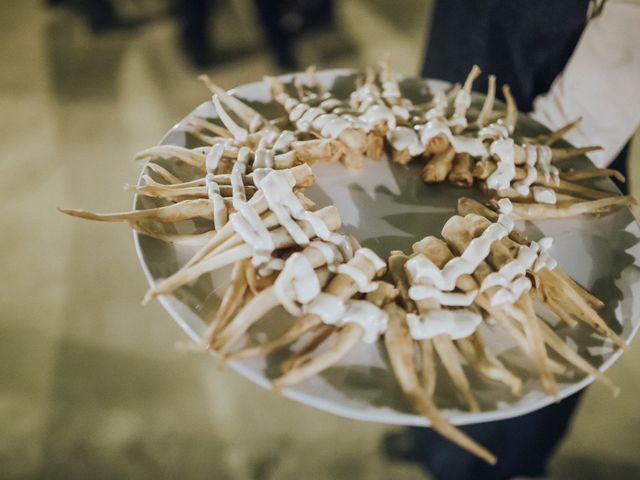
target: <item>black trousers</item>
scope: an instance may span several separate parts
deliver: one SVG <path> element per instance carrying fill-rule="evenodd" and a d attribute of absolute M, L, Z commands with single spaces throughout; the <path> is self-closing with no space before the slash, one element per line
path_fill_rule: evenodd
<path fill-rule="evenodd" d="M 420 452 L 420 462 L 437 480 L 462 480 L 509 479 L 515 476 L 540 477 L 544 474 L 547 461 L 566 432 L 572 415 L 579 402 L 580 392 L 558 403 L 523 416 L 505 420 L 465 426 L 461 429 L 497 456 L 498 463 L 492 466 L 455 445 L 430 428 L 410 428 L 408 434 L 413 448 Z"/>
<path fill-rule="evenodd" d="M 547 91 L 555 78 L 565 66 L 586 24 L 588 0 L 439 0 L 434 9 L 433 22 L 422 75 L 454 82 L 463 81 L 472 65 L 477 63 L 485 73 L 474 85 L 474 89 L 481 91 L 486 90 L 486 74 L 495 74 L 499 84 L 509 83 L 520 110 L 529 111 L 536 96 Z M 464 431 L 492 451 L 498 458 L 497 466 L 490 466 L 443 438 L 430 428 L 409 428 L 408 434 L 413 450 L 419 452 L 419 462 L 438 480 L 464 480 L 507 479 L 517 476 L 540 476 L 544 474 L 548 459 L 566 432 L 581 395 L 576 394 L 559 403 L 517 418 L 462 427 Z"/>
<path fill-rule="evenodd" d="M 474 90 L 486 91 L 487 74 L 495 74 L 499 84 L 508 83 L 521 111 L 530 111 L 533 99 L 539 94 L 546 92 L 555 78 L 564 68 L 585 26 L 589 0 L 440 0 L 435 4 L 430 35 L 422 75 L 454 82 L 463 81 L 474 62 L 479 65 L 484 74 L 474 84 Z"/>

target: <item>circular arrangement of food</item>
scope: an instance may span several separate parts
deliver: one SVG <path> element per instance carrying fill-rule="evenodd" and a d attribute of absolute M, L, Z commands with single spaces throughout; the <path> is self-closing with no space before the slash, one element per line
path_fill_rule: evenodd
<path fill-rule="evenodd" d="M 90 220 L 126 222 L 140 235 L 183 247 L 192 256 L 150 288 L 143 300 L 171 295 L 209 273 L 230 269 L 228 285 L 197 349 L 216 352 L 222 361 L 286 352 L 270 380 L 276 392 L 297 385 L 333 367 L 360 344 L 371 344 L 384 350 L 388 364 L 411 407 L 442 435 L 490 463 L 496 460 L 492 454 L 449 422 L 435 394 L 445 383 L 470 413 L 483 410 L 468 375 L 502 386 L 515 397 L 524 393 L 521 372 L 496 350 L 489 329 L 509 338 L 517 345 L 518 355 L 530 360 L 547 395 L 559 400 L 557 377 L 571 371 L 600 380 L 616 394 L 617 388 L 577 350 L 575 342 L 557 331 L 581 326 L 610 344 L 613 350 L 625 349 L 627 339 L 598 313 L 604 304 L 559 267 L 548 235 L 531 241 L 515 222 L 603 215 L 635 203 L 633 198 L 597 188 L 593 180 L 609 176 L 624 181 L 618 172 L 606 168 L 567 168 L 567 160 L 597 150 L 598 146 L 567 147 L 562 136 L 579 123 L 579 119 L 554 132 L 526 138 L 519 130 L 519 112 L 506 84 L 502 87 L 507 109 L 496 108 L 496 77 L 489 76 L 489 88 L 479 108 L 472 107 L 472 87 L 481 70 L 474 65 L 463 84 L 430 90 L 422 103 L 405 96 L 398 77 L 387 60 L 357 77 L 346 99 L 326 88 L 313 68 L 287 82 L 275 77 L 265 77 L 275 104 L 270 117 L 202 77 L 211 94 L 217 118 L 190 115 L 187 130 L 195 146 L 159 145 L 140 152 L 136 158 L 147 162 L 139 184 L 126 187 L 139 197 L 156 199 L 158 203 L 128 212 L 104 214 L 64 208 L 63 213 Z M 457 210 L 442 226 L 440 234 L 415 238 L 410 253 L 392 249 L 384 255 L 362 245 L 356 236 L 343 232 L 340 205 L 317 205 L 304 192 L 317 181 L 310 165 L 319 162 L 340 162 L 347 171 L 364 169 L 369 161 L 419 165 L 424 189 L 443 182 L 484 194 L 484 202 L 463 195 L 451 199 Z M 277 336 L 248 339 L 250 330 L 279 306 L 294 318 Z M 186 221 L 197 222 L 198 230 L 186 232 L 179 226 Z"/>

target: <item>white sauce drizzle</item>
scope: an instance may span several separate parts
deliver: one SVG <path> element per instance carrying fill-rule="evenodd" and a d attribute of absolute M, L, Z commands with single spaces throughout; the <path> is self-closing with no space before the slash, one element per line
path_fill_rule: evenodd
<path fill-rule="evenodd" d="M 340 253 L 335 245 L 321 240 L 313 240 L 310 245 L 320 252 L 324 258 L 329 271 L 334 272 L 337 270 L 337 264 L 345 259 L 341 253 Z"/>
<path fill-rule="evenodd" d="M 368 83 L 352 92 L 350 96 L 350 104 L 354 109 L 361 110 L 366 110 L 370 106 L 381 101 L 381 95 L 380 90 L 377 85 Z"/>
<path fill-rule="evenodd" d="M 539 186 L 534 186 L 532 189 L 533 195 L 536 202 L 548 204 L 557 204 L 557 198 L 556 194 L 554 190 L 550 188 Z"/>
<path fill-rule="evenodd" d="M 330 325 L 335 325 L 344 314 L 346 310 L 346 306 L 342 299 L 335 295 L 322 292 L 312 301 L 308 304 L 304 306 L 304 312 L 310 314 L 314 314 L 320 317 L 323 323 Z"/>
<path fill-rule="evenodd" d="M 267 148 L 271 146 L 276 140 L 280 136 L 286 132 L 282 132 L 278 129 L 272 126 L 267 126 L 269 127 L 263 129 L 258 132 L 260 136 L 260 140 L 259 145 L 262 148 Z"/>
<path fill-rule="evenodd" d="M 207 189 L 207 194 L 210 201 L 213 212 L 214 227 L 217 231 L 226 224 L 228 220 L 228 212 L 223 198 L 220 193 L 219 185 L 214 180 L 214 175 L 208 173 L 205 178 L 205 182 Z"/>
<path fill-rule="evenodd" d="M 318 107 L 312 107 L 307 109 L 300 119 L 298 120 L 296 124 L 300 130 L 304 131 L 308 131 L 311 127 L 313 121 L 318 117 L 327 113 L 324 110 Z"/>
<path fill-rule="evenodd" d="M 407 261 L 406 268 L 414 282 L 424 282 L 444 291 L 452 291 L 455 287 L 457 279 L 462 275 L 473 273 L 490 252 L 490 248 L 492 243 L 505 237 L 513 230 L 514 224 L 508 215 L 511 210 L 511 202 L 503 198 L 499 203 L 501 211 L 497 222 L 490 225 L 480 236 L 472 239 L 462 255 L 449 260 L 441 270 L 430 260 L 426 256 L 419 254 Z"/>
<path fill-rule="evenodd" d="M 205 161 L 205 165 L 207 173 L 215 174 L 220 160 L 224 154 L 225 148 L 224 143 L 219 143 L 212 147 L 209 151 L 206 157 Z"/>
<path fill-rule="evenodd" d="M 552 189 L 541 187 L 531 187 L 537 180 L 540 172 L 544 177 L 545 182 L 549 183 L 553 177 L 555 185 L 559 185 L 559 170 L 551 164 L 551 149 L 547 146 L 524 145 L 526 156 L 524 167 L 526 171 L 525 178 L 518 181 L 513 181 L 516 175 L 515 156 L 515 149 L 512 138 L 500 138 L 491 142 L 490 151 L 497 159 L 497 168 L 486 180 L 487 186 L 498 191 L 507 189 L 510 185 L 519 195 L 528 196 L 533 192 L 534 199 L 540 203 L 556 204 L 556 193 Z M 500 125 L 491 124 L 496 127 L 505 128 Z"/>
<path fill-rule="evenodd" d="M 391 110 L 394 116 L 404 121 L 408 121 L 410 117 L 410 111 L 408 107 L 397 105 L 391 106 Z"/>
<path fill-rule="evenodd" d="M 308 105 L 296 101 L 295 107 L 290 111 L 289 116 L 290 120 L 293 122 L 297 122 L 303 115 L 309 107 Z"/>
<path fill-rule="evenodd" d="M 500 139 L 493 142 L 490 147 L 490 153 L 498 159 L 496 170 L 486 179 L 486 183 L 489 188 L 500 191 L 509 188 L 516 174 L 515 163 L 514 164 L 515 154 L 514 143 L 512 139 L 509 138 L 505 139 Z"/>
<path fill-rule="evenodd" d="M 368 301 L 360 300 L 352 300 L 348 302 L 346 311 L 342 317 L 341 322 L 343 324 L 354 323 L 362 327 L 365 333 L 363 338 L 363 342 L 368 343 L 375 343 L 378 339 L 386 330 L 388 326 L 388 317 L 387 313 Z"/>
<path fill-rule="evenodd" d="M 304 246 L 309 245 L 310 239 L 296 220 L 307 222 L 311 227 L 315 235 L 323 240 L 335 244 L 340 250 L 344 259 L 351 258 L 351 245 L 347 237 L 335 232 L 331 232 L 326 224 L 317 212 L 306 211 L 300 200 L 296 196 L 293 191 L 295 180 L 289 172 L 273 170 L 264 175 L 255 175 L 261 171 L 254 172 L 254 183 L 262 192 L 269 208 L 275 215 L 279 224 L 287 231 L 297 245 Z M 262 275 L 270 269 L 277 269 L 281 263 L 270 257 L 275 247 L 273 240 L 262 220 L 252 206 L 238 198 L 237 205 L 234 191 L 234 207 L 238 211 L 230 216 L 234 228 L 247 244 L 251 245 L 254 251 L 252 262 L 258 267 Z M 232 186 L 235 184 L 232 175 Z M 239 182 L 243 181 L 240 175 Z"/>
<path fill-rule="evenodd" d="M 424 255 L 420 254 L 407 261 L 406 268 L 413 284 L 409 291 L 410 297 L 416 301 L 431 298 L 436 299 L 443 306 L 469 306 L 475 299 L 478 293 L 494 287 L 501 287 L 492 294 L 492 305 L 516 302 L 524 292 L 532 288 L 531 280 L 525 275 L 530 269 L 536 272 L 544 268 L 553 269 L 558 263 L 547 253 L 553 240 L 546 237 L 537 242 L 533 241 L 528 245 L 521 245 L 516 258 L 506 263 L 496 272 L 489 274 L 483 281 L 478 291 L 472 291 L 465 293 L 447 293 L 454 290 L 457 280 L 461 275 L 473 273 L 489 254 L 491 245 L 508 235 L 514 226 L 508 215 L 511 210 L 511 201 L 504 199 L 499 201 L 501 213 L 497 222 L 490 225 L 482 234 L 471 241 L 461 256 L 449 260 L 441 270 Z"/>
<path fill-rule="evenodd" d="M 328 98 L 320 103 L 319 106 L 326 112 L 330 112 L 335 109 L 341 106 L 342 102 L 339 100 L 335 98 Z"/>
<path fill-rule="evenodd" d="M 325 113 L 316 118 L 313 123 L 313 127 L 319 130 L 322 137 L 337 139 L 347 128 L 351 128 L 352 126 L 350 122 L 338 115 L 330 113 Z"/>
<path fill-rule="evenodd" d="M 537 259 L 540 248 L 536 242 L 531 242 L 530 246 L 521 245 L 516 258 L 505 264 L 496 272 L 489 274 L 483 281 L 481 285 L 480 291 L 485 291 L 490 288 L 497 286 L 502 287 L 492 295 L 491 301 L 492 305 L 500 305 L 506 303 L 513 303 L 518 300 L 523 293 L 532 287 L 531 281 L 525 276 L 527 271 L 533 267 Z"/>
<path fill-rule="evenodd" d="M 396 99 L 401 97 L 401 94 L 398 83 L 395 81 L 385 81 L 382 85 L 383 89 L 382 92 L 382 97 L 386 99 Z"/>
<path fill-rule="evenodd" d="M 285 130 L 280 133 L 280 134 L 273 145 L 273 150 L 278 151 L 283 151 L 289 148 L 296 139 L 296 135 L 293 131 Z"/>
<path fill-rule="evenodd" d="M 386 331 L 388 324 L 388 314 L 370 302 L 361 300 L 351 300 L 345 303 L 342 299 L 334 295 L 322 292 L 313 301 L 304 306 L 304 312 L 310 314 L 314 314 L 320 317 L 323 323 L 330 325 L 343 326 L 349 323 L 353 323 L 357 324 L 363 328 L 365 332 L 363 341 L 367 343 L 375 343 L 378 339 L 380 335 Z"/>
<path fill-rule="evenodd" d="M 415 301 L 418 301 L 430 298 L 434 299 L 440 304 L 446 306 L 470 306 L 478 295 L 476 290 L 465 293 L 459 293 L 445 292 L 433 286 L 427 285 L 415 285 L 409 288 L 409 297 Z"/>
<path fill-rule="evenodd" d="M 536 168 L 537 158 L 538 156 L 536 147 L 528 144 L 525 148 L 526 154 L 526 175 L 524 179 L 513 183 L 513 187 L 518 194 L 525 196 L 529 194 L 531 185 L 536 181 L 538 173 Z"/>
<path fill-rule="evenodd" d="M 309 261 L 306 256 L 301 253 L 293 253 L 286 261 L 282 270 L 274 283 L 274 292 L 279 301 L 287 311 L 293 315 L 300 315 L 303 311 L 295 302 L 304 305 L 312 301 L 320 294 L 321 288 L 319 281 L 312 264 Z"/>
<path fill-rule="evenodd" d="M 295 98 L 291 97 L 287 97 L 284 102 L 283 105 L 285 109 L 289 112 L 297 106 L 299 102 Z"/>
<path fill-rule="evenodd" d="M 382 120 L 386 120 L 387 126 L 388 128 L 392 129 L 396 127 L 396 118 L 394 112 L 389 108 L 383 105 L 371 105 L 359 118 L 370 126 L 373 126 L 377 124 Z"/>
<path fill-rule="evenodd" d="M 487 150 L 482 140 L 478 138 L 459 135 L 453 135 L 448 124 L 440 119 L 432 119 L 419 129 L 420 133 L 420 141 L 425 148 L 433 138 L 441 134 L 445 135 L 451 143 L 451 145 L 456 153 L 467 153 L 475 157 L 487 157 Z"/>
<path fill-rule="evenodd" d="M 274 165 L 274 158 L 275 154 L 273 149 L 257 148 L 254 155 L 253 169 L 260 169 L 265 168 L 272 169 Z"/>
<path fill-rule="evenodd" d="M 378 284 L 375 282 L 371 282 L 368 276 L 361 270 L 350 263 L 339 265 L 337 271 L 337 272 L 347 275 L 353 280 L 357 287 L 359 292 L 364 293 L 372 292 L 378 288 Z M 377 274 L 386 268 L 386 263 L 377 255 L 371 250 L 367 248 L 359 248 L 355 253 L 354 258 L 362 257 L 366 258 L 373 267 Z"/>
<path fill-rule="evenodd" d="M 433 92 L 433 107 L 425 113 L 425 118 L 427 121 L 444 118 L 446 115 L 448 106 L 448 102 L 447 97 L 445 92 L 441 90 L 437 90 Z"/>
<path fill-rule="evenodd" d="M 450 260 L 440 269 L 424 255 L 418 254 L 407 261 L 406 268 L 412 283 L 408 295 L 414 300 L 434 299 L 441 305 L 451 307 L 467 307 L 471 305 L 479 293 L 493 287 L 501 287 L 492 294 L 492 305 L 516 302 L 524 292 L 532 288 L 531 280 L 526 276 L 526 272 L 532 269 L 538 271 L 543 268 L 553 269 L 558 264 L 547 252 L 551 245 L 550 239 L 544 238 L 527 246 L 520 246 L 516 258 L 505 264 L 497 271 L 487 276 L 481 284 L 480 289 L 463 293 L 454 292 L 458 278 L 465 274 L 472 274 L 490 253 L 491 245 L 508 235 L 514 228 L 513 222 L 508 216 L 511 211 L 511 201 L 502 198 L 499 202 L 501 212 L 497 223 L 493 223 L 477 237 L 472 239 L 461 255 Z M 410 330 L 414 339 L 430 338 L 439 334 L 447 334 L 454 338 L 462 338 L 474 332 L 481 318 L 476 313 L 466 309 L 435 310 L 412 316 Z"/>
<path fill-rule="evenodd" d="M 352 265 L 348 264 L 343 264 L 338 266 L 337 272 L 349 276 L 353 280 L 357 287 L 359 292 L 366 293 L 371 292 L 377 289 L 378 284 L 374 282 L 370 282 L 366 274 L 356 267 Z"/>
<path fill-rule="evenodd" d="M 466 117 L 466 113 L 471 104 L 471 98 L 470 93 L 463 89 L 458 92 L 454 101 L 454 113 L 449 120 L 449 125 L 455 127 L 466 128 L 468 124 Z"/>
<path fill-rule="evenodd" d="M 543 145 L 537 146 L 538 159 L 537 163 L 540 169 L 544 176 L 545 182 L 549 183 L 553 177 L 554 182 L 558 187 L 559 183 L 559 172 L 558 168 L 551 164 L 552 156 L 552 151 L 550 147 Z"/>
<path fill-rule="evenodd" d="M 509 138 L 510 134 L 506 126 L 499 122 L 495 122 L 480 129 L 478 133 L 478 137 L 482 140 L 487 140 L 504 139 Z"/>
<path fill-rule="evenodd" d="M 258 267 L 262 267 L 266 265 L 271 258 L 271 254 L 276 247 L 271 236 L 257 212 L 249 203 L 244 203 L 239 205 L 240 208 L 234 213 L 229 216 L 229 220 L 232 224 L 234 229 L 241 237 L 244 241 L 252 247 L 253 251 L 252 263 Z"/>
<path fill-rule="evenodd" d="M 349 121 L 345 116 L 341 116 L 333 113 L 329 113 L 321 107 L 314 107 L 291 98 L 288 98 L 284 103 L 285 108 L 288 108 L 290 121 L 294 123 L 298 130 L 305 132 L 314 129 L 319 132 L 322 137 L 336 139 L 348 128 L 357 128 L 366 125 L 361 121 L 361 125 L 357 125 L 353 122 Z"/>
<path fill-rule="evenodd" d="M 401 151 L 408 150 L 411 156 L 417 156 L 423 153 L 425 148 L 420 141 L 418 135 L 414 129 L 402 126 L 389 130 L 387 133 L 387 139 L 396 151 Z"/>
<path fill-rule="evenodd" d="M 477 138 L 459 135 L 453 135 L 448 125 L 444 122 L 440 120 L 431 120 L 426 124 L 418 128 L 418 132 L 410 128 L 401 126 L 393 129 L 387 132 L 387 138 L 390 144 L 397 150 L 401 151 L 407 149 L 412 156 L 416 156 L 423 153 L 432 139 L 441 134 L 445 135 L 449 140 L 453 148 L 456 153 L 467 153 L 475 157 L 486 157 L 488 154 L 487 149 L 481 140 Z"/>
<path fill-rule="evenodd" d="M 432 310 L 421 315 L 407 314 L 407 321 L 412 338 L 419 340 L 430 339 L 439 335 L 449 335 L 453 340 L 465 338 L 474 333 L 481 322 L 482 318 L 480 314 L 464 309 L 456 310 Z"/>
<path fill-rule="evenodd" d="M 368 248 L 359 248 L 355 254 L 356 257 L 361 256 L 367 259 L 373 266 L 376 272 L 380 272 L 386 268 L 386 262 L 381 259 L 375 252 Z"/>
<path fill-rule="evenodd" d="M 539 244 L 540 252 L 537 260 L 534 267 L 534 271 L 537 272 L 543 269 L 547 269 L 552 270 L 557 267 L 557 262 L 548 252 L 551 247 L 553 243 L 553 238 L 549 237 L 542 237 L 537 243 Z"/>

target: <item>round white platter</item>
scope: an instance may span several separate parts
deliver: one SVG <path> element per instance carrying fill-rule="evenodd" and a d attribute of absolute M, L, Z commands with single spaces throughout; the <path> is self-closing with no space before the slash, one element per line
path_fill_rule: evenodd
<path fill-rule="evenodd" d="M 411 244 L 427 235 L 438 235 L 445 221 L 455 213 L 456 199 L 465 196 L 484 199 L 477 188 L 458 188 L 447 185 L 425 186 L 420 179 L 421 162 L 416 161 L 406 166 L 395 165 L 385 158 L 378 161 L 366 160 L 362 171 L 349 172 L 340 164 L 314 164 L 317 184 L 305 192 L 320 205 L 334 204 L 339 208 L 343 222 L 343 231 L 353 233 L 364 245 L 386 258 L 391 250 L 410 252 Z M 603 217 L 583 216 L 571 219 L 536 221 L 520 225 L 532 240 L 548 235 L 555 239 L 551 252 L 563 269 L 605 302 L 606 306 L 600 312 L 610 326 L 629 342 L 640 326 L 639 228 L 630 211 L 625 208 Z M 328 412 L 355 419 L 393 424 L 424 426 L 429 424 L 426 419 L 414 414 L 396 383 L 381 341 L 376 345 L 362 344 L 335 366 L 307 381 L 281 392 L 284 396 Z M 454 424 L 461 425 L 497 420 L 522 415 L 550 404 L 555 400 L 545 393 L 534 369 L 516 345 L 484 324 L 483 329 L 493 348 L 524 381 L 524 395 L 516 398 L 503 386 L 485 381 L 469 371 L 470 381 L 481 407 L 479 413 L 467 413 L 442 374 L 435 400 Z M 199 341 L 228 284 L 229 269 L 206 275 L 172 295 L 158 297 L 161 304 L 194 341 Z M 172 274 L 189 259 L 194 249 L 178 247 L 134 233 L 134 240 L 141 264 L 150 285 Z M 557 331 L 589 361 L 604 372 L 620 355 L 609 342 L 585 327 L 569 328 L 558 325 Z M 270 379 L 277 375 L 279 362 L 286 356 L 286 351 L 265 357 L 228 361 L 229 366 L 261 387 L 270 389 Z M 266 83 L 256 82 L 233 89 L 233 93 L 271 119 L 285 113 L 272 101 Z M 247 342 L 262 341 L 281 332 L 292 321 L 285 311 L 279 308 L 251 329 Z M 327 70 L 319 73 L 320 81 L 341 98 L 346 98 L 353 87 L 356 74 L 353 70 Z M 429 88 L 447 88 L 444 82 L 406 79 L 400 83 L 404 94 L 415 101 L 428 98 Z M 573 373 L 559 379 L 560 397 L 565 397 L 587 386 L 594 378 Z M 199 145 L 184 131 L 189 115 L 171 129 L 161 143 L 193 147 Z M 518 127 L 527 135 L 536 135 L 547 130 L 521 114 Z M 205 102 L 189 114 L 215 119 L 217 115 L 211 102 Z M 183 222 L 179 225 L 164 225 L 167 231 L 193 232 L 204 226 L 194 222 Z M 186 168 L 158 161 L 185 179 L 197 173 Z M 148 208 L 159 205 L 155 199 L 136 197 L 135 208 Z M 596 186 L 617 191 L 610 180 L 600 180 Z M 572 162 L 577 168 L 590 166 L 585 157 Z M 482 101 L 482 96 L 474 94 L 474 106 Z M 291 74 L 282 79 L 290 82 Z"/>

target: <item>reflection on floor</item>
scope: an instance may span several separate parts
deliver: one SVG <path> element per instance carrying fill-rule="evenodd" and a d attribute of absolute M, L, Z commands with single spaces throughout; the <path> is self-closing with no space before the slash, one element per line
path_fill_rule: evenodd
<path fill-rule="evenodd" d="M 135 178 L 139 167 L 130 160 L 136 151 L 157 141 L 168 127 L 207 96 L 194 79 L 196 72 L 183 60 L 175 40 L 175 25 L 167 18 L 138 30 L 91 36 L 75 16 L 65 11 L 44 11 L 40 1 L 4 2 L 0 17 L 0 49 L 4 59 L 0 77 L 1 142 L 0 184 L 4 283 L 1 299 L 0 356 L 0 467 L 3 478 L 315 478 L 422 478 L 416 466 L 389 463 L 378 454 L 379 439 L 391 427 L 351 421 L 325 414 L 258 389 L 230 371 L 218 370 L 210 359 L 175 350 L 174 342 L 185 337 L 157 303 L 144 309 L 137 306 L 146 286 L 126 227 L 75 221 L 56 214 L 54 206 L 77 206 L 104 211 L 127 210 L 131 200 L 120 187 Z M 640 357 L 632 349 L 611 371 L 612 378 L 624 387 L 621 397 L 613 401 L 599 385 L 588 391 L 571 434 L 554 463 L 553 478 L 631 478 L 639 469 L 640 418 L 634 396 L 640 392 Z M 387 2 L 339 2 L 341 35 L 320 43 L 350 44 L 351 48 L 322 50 L 309 39 L 299 47 L 302 56 L 323 66 L 360 65 L 376 61 L 385 50 L 393 53 L 400 71 L 417 71 L 428 7 L 422 2 L 403 0 L 399 9 L 389 9 Z M 235 1 L 223 8 L 217 21 L 228 42 L 238 33 L 251 52 L 210 71 L 223 86 L 236 85 L 276 71 L 270 58 L 260 47 L 260 37 L 248 27 L 247 1 Z"/>

